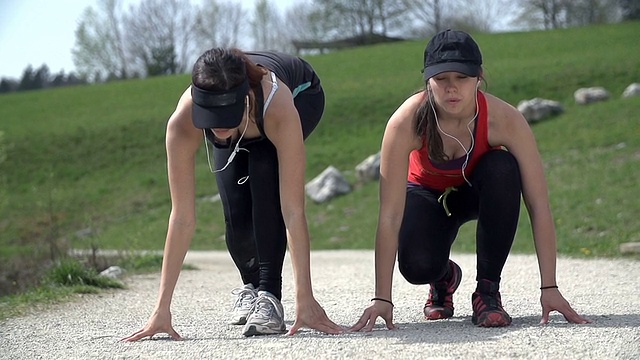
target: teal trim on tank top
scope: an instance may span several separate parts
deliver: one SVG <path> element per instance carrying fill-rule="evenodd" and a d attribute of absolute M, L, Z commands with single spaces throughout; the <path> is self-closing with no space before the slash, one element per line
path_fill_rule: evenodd
<path fill-rule="evenodd" d="M 300 92 L 301 92 L 307 89 L 311 86 L 311 82 L 307 82 L 305 83 L 304 83 L 295 88 L 292 94 L 294 99 Z"/>

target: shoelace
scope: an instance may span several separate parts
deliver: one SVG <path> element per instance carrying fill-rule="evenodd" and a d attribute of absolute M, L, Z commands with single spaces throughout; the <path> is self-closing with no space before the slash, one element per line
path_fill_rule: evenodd
<path fill-rule="evenodd" d="M 249 308 L 253 306 L 253 304 L 256 300 L 256 295 L 255 290 L 243 288 L 237 288 L 232 290 L 232 294 L 238 296 L 233 306 L 234 309 L 239 308 L 239 307 L 244 308 L 244 307 Z"/>
<path fill-rule="evenodd" d="M 261 317 L 265 319 L 270 319 L 272 312 L 278 308 L 278 304 L 277 304 L 275 299 L 269 296 L 264 295 L 260 295 L 255 301 L 253 305 L 252 313 Z"/>

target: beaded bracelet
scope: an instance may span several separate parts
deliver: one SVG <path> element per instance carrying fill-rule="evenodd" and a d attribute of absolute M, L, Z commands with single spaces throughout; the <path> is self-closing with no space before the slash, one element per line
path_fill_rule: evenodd
<path fill-rule="evenodd" d="M 376 297 L 372 298 L 371 301 L 372 301 L 376 300 L 385 302 L 389 304 L 393 307 L 395 307 L 393 303 L 392 302 L 392 301 L 382 298 Z"/>
<path fill-rule="evenodd" d="M 557 285 L 554 285 L 550 286 L 546 286 L 540 287 L 540 290 L 548 289 L 552 289 L 553 288 L 558 289 L 558 286 Z"/>

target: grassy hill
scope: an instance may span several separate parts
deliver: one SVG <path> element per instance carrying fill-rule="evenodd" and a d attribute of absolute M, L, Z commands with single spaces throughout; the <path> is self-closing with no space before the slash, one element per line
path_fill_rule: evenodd
<path fill-rule="evenodd" d="M 22 255 L 46 255 L 67 247 L 115 249 L 162 249 L 170 205 L 165 164 L 164 135 L 166 121 L 190 78 L 186 75 L 77 87 L 0 95 L 0 131 L 4 132 L 6 159 L 0 167 L 0 264 Z M 533 126 L 547 170 L 553 211 L 557 222 L 560 254 L 576 256 L 616 256 L 619 242 L 640 241 L 640 210 L 637 181 L 640 176 L 640 98 L 621 99 L 620 94 L 631 82 L 640 82 L 640 22 L 540 32 L 492 34 L 473 34 L 483 50 L 488 86 L 486 90 L 516 105 L 520 100 L 541 97 L 563 102 L 565 114 Z M 360 48 L 307 58 L 320 75 L 327 94 L 327 107 L 323 121 L 308 141 L 308 180 L 332 164 L 354 181 L 353 168 L 366 157 L 378 151 L 386 120 L 399 104 L 414 91 L 422 87 L 422 57 L 426 39 Z M 353 193 L 324 204 L 307 203 L 313 248 L 372 248 L 377 215 L 377 183 L 355 184 Z M 191 247 L 195 249 L 224 249 L 222 206 L 199 200 L 197 230 Z M 613 94 L 609 101 L 586 106 L 574 105 L 573 93 L 578 87 L 603 86 Z M 202 198 L 216 194 L 215 181 L 208 169 L 203 148 L 197 163 L 197 197 Z M 527 216 L 523 210 L 514 252 L 531 252 L 533 248 Z M 464 227 L 454 248 L 458 251 L 474 251 L 473 224 Z"/>

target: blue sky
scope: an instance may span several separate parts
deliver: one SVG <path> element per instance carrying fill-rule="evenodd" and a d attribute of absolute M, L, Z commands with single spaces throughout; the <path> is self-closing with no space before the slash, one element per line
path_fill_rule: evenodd
<path fill-rule="evenodd" d="M 74 44 L 74 31 L 79 17 L 86 6 L 92 5 L 94 1 L 74 0 L 56 0 L 52 1 L 42 0 L 0 0 L 0 77 L 6 77 L 19 78 L 27 65 L 31 64 L 35 69 L 46 63 L 52 73 L 62 70 L 68 72 L 74 68 L 71 59 L 71 49 Z"/>
<path fill-rule="evenodd" d="M 63 70 L 66 74 L 74 70 L 71 52 L 75 41 L 74 33 L 83 10 L 89 6 L 96 8 L 97 0 L 0 0 L 0 77 L 7 77 L 17 79 L 21 77 L 24 69 L 30 64 L 35 69 L 39 68 L 42 64 L 46 64 L 52 74 Z M 294 0 L 270 0 L 283 9 L 291 5 Z M 122 4 L 134 3 L 140 0 L 124 0 Z M 244 4 L 248 1 L 236 0 Z"/>

